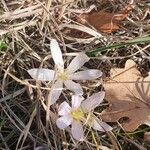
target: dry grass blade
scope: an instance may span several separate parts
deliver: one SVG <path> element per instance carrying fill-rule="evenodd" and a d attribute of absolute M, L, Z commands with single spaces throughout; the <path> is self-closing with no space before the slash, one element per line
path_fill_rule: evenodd
<path fill-rule="evenodd" d="M 12 125 L 13 123 L 15 127 L 21 132 L 22 132 L 22 128 L 25 128 L 25 126 L 23 122 L 19 119 L 11 109 L 9 105 L 5 102 L 5 106 L 4 108 L 2 104 L 0 104 L 0 105 L 5 114 L 6 114 L 12 123 Z M 30 133 L 30 137 L 33 137 L 31 135 Z M 19 124 L 20 125 L 17 124 L 18 122 Z M 6 109 L 7 107 L 7 111 Z"/>
<path fill-rule="evenodd" d="M 10 69 L 12 64 L 14 63 L 16 59 L 20 57 L 24 52 L 24 49 L 22 49 L 16 56 L 12 62 L 10 64 L 6 71 L 7 72 L 9 72 Z M 2 93 L 4 97 L 4 94 L 5 82 L 7 75 L 7 73 L 5 73 L 3 78 L 2 85 Z"/>
<path fill-rule="evenodd" d="M 30 118 L 27 124 L 23 130 L 22 131 L 20 136 L 18 140 L 18 142 L 16 146 L 16 150 L 18 149 L 20 142 L 22 143 L 21 144 L 20 149 L 24 148 L 23 147 L 23 145 L 29 133 L 30 128 L 33 120 L 36 115 L 36 107 L 35 107 L 31 115 L 30 114 Z M 22 142 L 21 142 L 22 137 L 23 138 Z"/>
<path fill-rule="evenodd" d="M 10 26 L 9 29 L 5 29 L 1 30 L 0 28 L 0 35 L 3 35 L 9 33 L 15 32 L 19 30 L 24 29 L 26 27 L 28 27 L 35 26 L 37 22 L 35 21 L 29 21 L 31 22 L 26 21 L 24 22 L 22 22 L 20 26 L 19 24 L 17 27 Z"/>
<path fill-rule="evenodd" d="M 26 88 L 21 88 L 23 89 L 19 89 L 18 91 L 13 92 L 13 93 L 6 96 L 0 99 L 0 102 L 6 101 L 12 98 L 14 98 L 19 95 L 25 92 Z"/>
<path fill-rule="evenodd" d="M 90 35 L 95 37 L 96 38 L 104 38 L 101 34 L 94 30 L 88 27 L 82 25 L 70 24 L 61 24 L 63 25 L 59 26 L 60 31 L 61 30 L 66 27 L 69 28 L 79 30 L 83 32 L 88 33 Z"/>
<path fill-rule="evenodd" d="M 9 147 L 5 141 L 5 140 L 2 134 L 1 133 L 0 131 L 0 136 L 1 140 L 4 144 L 7 150 L 10 150 Z"/>
<path fill-rule="evenodd" d="M 9 10 L 5 1 L 6 0 L 1 0 L 1 2 L 3 6 L 5 11 L 8 12 Z"/>
<path fill-rule="evenodd" d="M 43 15 L 41 25 L 41 31 L 43 29 L 46 19 L 48 19 L 49 13 L 48 14 L 51 4 L 52 0 L 47 0 L 46 2 L 46 6 L 44 7 L 44 11 L 42 17 Z"/>
<path fill-rule="evenodd" d="M 12 21 L 13 20 L 22 18 L 31 16 L 32 15 L 38 15 L 42 12 L 42 8 L 40 8 L 41 6 L 41 4 L 37 4 L 37 5 L 32 6 L 22 9 L 11 12 L 6 12 L 2 15 L 0 17 L 1 22 L 3 20 L 11 20 Z"/>

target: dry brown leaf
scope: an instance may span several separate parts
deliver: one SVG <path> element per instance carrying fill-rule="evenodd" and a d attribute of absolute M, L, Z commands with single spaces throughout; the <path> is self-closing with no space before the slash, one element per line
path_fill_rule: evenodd
<path fill-rule="evenodd" d="M 145 78 L 141 77 L 141 73 L 137 70 L 136 65 L 133 60 L 127 60 L 126 65 L 125 63 L 125 68 L 121 69 L 117 68 L 111 70 L 111 77 L 108 81 L 104 83 L 104 87 L 106 91 L 106 101 L 107 99 L 110 103 L 110 104 L 109 108 L 103 111 L 102 115 L 102 119 L 107 122 L 115 122 L 119 120 L 121 118 L 126 117 L 130 119 L 124 123 L 123 127 L 125 131 L 133 131 L 139 127 L 140 125 L 145 124 L 150 126 L 150 74 L 149 72 L 149 76 Z"/>
<path fill-rule="evenodd" d="M 129 13 L 133 8 L 133 6 L 132 5 L 128 5 L 125 9 L 117 13 L 109 13 L 104 11 L 104 10 L 97 12 L 96 12 L 89 14 L 84 14 L 80 16 L 77 20 L 79 22 L 86 25 L 87 24 L 89 24 L 96 28 L 99 31 L 105 33 L 110 33 L 117 30 L 117 28 L 118 30 L 121 22 L 121 21 L 125 19 Z"/>

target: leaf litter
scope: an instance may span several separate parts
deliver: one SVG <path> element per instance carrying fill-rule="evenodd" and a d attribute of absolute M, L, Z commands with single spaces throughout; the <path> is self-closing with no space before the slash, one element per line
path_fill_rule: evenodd
<path fill-rule="evenodd" d="M 120 27 L 121 22 L 126 18 L 133 8 L 133 5 L 127 5 L 124 9 L 116 13 L 111 13 L 104 11 L 106 10 L 101 10 L 97 12 L 93 12 L 88 14 L 83 14 L 78 17 L 77 22 L 79 22 L 85 25 L 90 25 L 94 27 L 100 32 L 107 33 L 107 34 L 115 31 L 119 29 Z"/>
<path fill-rule="evenodd" d="M 71 41 L 72 37 L 79 41 L 83 40 L 84 38 L 84 42 L 86 41 L 85 39 L 87 39 L 92 36 L 93 36 L 93 33 L 97 32 L 96 35 L 97 35 L 94 39 L 103 37 L 103 35 L 100 35 L 99 37 L 100 32 L 102 34 L 109 34 L 116 31 L 121 28 L 121 24 L 122 22 L 129 14 L 133 9 L 135 5 L 129 4 L 122 10 L 115 13 L 113 12 L 107 12 L 104 10 L 96 11 L 92 11 L 89 7 L 90 11 L 84 12 L 86 13 L 83 12 L 74 19 L 74 22 L 75 20 L 77 24 L 67 24 L 61 25 L 61 29 L 65 27 L 65 28 L 63 31 L 69 41 L 70 39 Z M 93 40 L 88 39 L 91 41 Z"/>
<path fill-rule="evenodd" d="M 102 119 L 107 122 L 115 122 L 124 117 L 128 117 L 128 120 L 122 124 L 124 130 L 127 131 L 133 131 L 137 129 L 140 125 L 145 124 L 149 126 L 150 126 L 150 71 L 148 76 L 144 78 L 142 77 L 140 72 L 137 69 L 135 62 L 129 59 L 130 60 L 127 60 L 124 69 L 116 68 L 111 69 L 111 76 L 108 80 L 108 81 L 104 82 L 104 87 L 106 91 L 106 100 L 108 100 L 110 104 L 108 109 L 104 110 L 102 114 Z"/>

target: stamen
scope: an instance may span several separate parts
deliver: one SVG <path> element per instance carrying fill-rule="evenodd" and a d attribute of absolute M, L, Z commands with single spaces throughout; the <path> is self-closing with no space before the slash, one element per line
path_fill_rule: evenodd
<path fill-rule="evenodd" d="M 77 109 L 77 110 L 71 112 L 72 118 L 76 120 L 82 120 L 84 117 L 84 113 L 81 109 Z"/>
<path fill-rule="evenodd" d="M 69 74 L 65 72 L 62 72 L 58 73 L 58 80 L 62 80 L 63 81 L 67 80 L 69 75 L 67 75 Z"/>

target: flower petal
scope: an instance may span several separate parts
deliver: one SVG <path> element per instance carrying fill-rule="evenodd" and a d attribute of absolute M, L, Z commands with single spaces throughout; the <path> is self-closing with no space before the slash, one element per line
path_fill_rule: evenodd
<path fill-rule="evenodd" d="M 66 80 L 64 83 L 67 88 L 72 91 L 76 94 L 79 95 L 83 95 L 83 91 L 81 86 L 79 85 L 81 84 L 76 83 L 71 80 Z"/>
<path fill-rule="evenodd" d="M 101 121 L 98 122 L 98 121 L 94 119 L 92 123 L 92 128 L 99 131 L 106 132 L 111 131 L 113 128 L 106 123 Z"/>
<path fill-rule="evenodd" d="M 71 79 L 74 80 L 90 80 L 98 78 L 101 76 L 102 76 L 102 72 L 99 70 L 93 69 L 89 69 L 91 70 L 81 71 L 77 72 L 71 75 Z"/>
<path fill-rule="evenodd" d="M 65 129 L 66 128 L 71 124 L 72 120 L 72 119 L 71 115 L 67 115 L 63 116 L 57 119 L 56 122 L 57 127 L 61 129 Z"/>
<path fill-rule="evenodd" d="M 69 66 L 68 65 L 67 70 L 69 73 L 73 73 L 83 66 L 85 63 L 85 62 L 89 61 L 90 58 L 85 54 L 83 53 L 79 53 L 71 62 Z"/>
<path fill-rule="evenodd" d="M 50 45 L 52 57 L 55 63 L 55 64 L 58 68 L 59 69 L 64 69 L 64 62 L 62 57 L 62 53 L 57 41 L 54 39 L 52 39 Z"/>
<path fill-rule="evenodd" d="M 38 68 L 35 68 L 28 70 L 28 72 L 32 78 L 37 80 L 44 81 L 51 81 L 55 78 L 54 77 L 55 72 L 53 70 L 41 68 L 42 69 Z"/>
<path fill-rule="evenodd" d="M 81 103 L 84 98 L 82 96 L 78 95 L 73 95 L 72 98 L 72 109 L 74 109 L 74 110 L 80 107 Z"/>
<path fill-rule="evenodd" d="M 81 122 L 73 120 L 72 125 L 71 131 L 73 138 L 77 140 L 82 141 L 84 140 L 84 133 L 83 128 Z"/>
<path fill-rule="evenodd" d="M 89 112 L 98 106 L 103 100 L 105 96 L 105 92 L 103 91 L 96 93 L 91 96 L 84 101 L 83 102 L 81 105 L 84 110 L 84 111 Z"/>
<path fill-rule="evenodd" d="M 65 102 L 61 103 L 58 109 L 58 114 L 62 116 L 70 113 L 71 109 L 71 108 L 68 103 L 64 101 Z"/>
<path fill-rule="evenodd" d="M 52 90 L 50 92 L 48 96 L 48 100 L 52 101 L 51 102 L 51 105 L 55 103 L 58 99 L 62 91 L 63 86 L 63 82 L 61 81 L 56 81 L 52 87 L 51 88 Z"/>
<path fill-rule="evenodd" d="M 41 146 L 37 146 L 39 147 L 35 147 L 34 150 L 45 150 L 45 147 Z"/>

